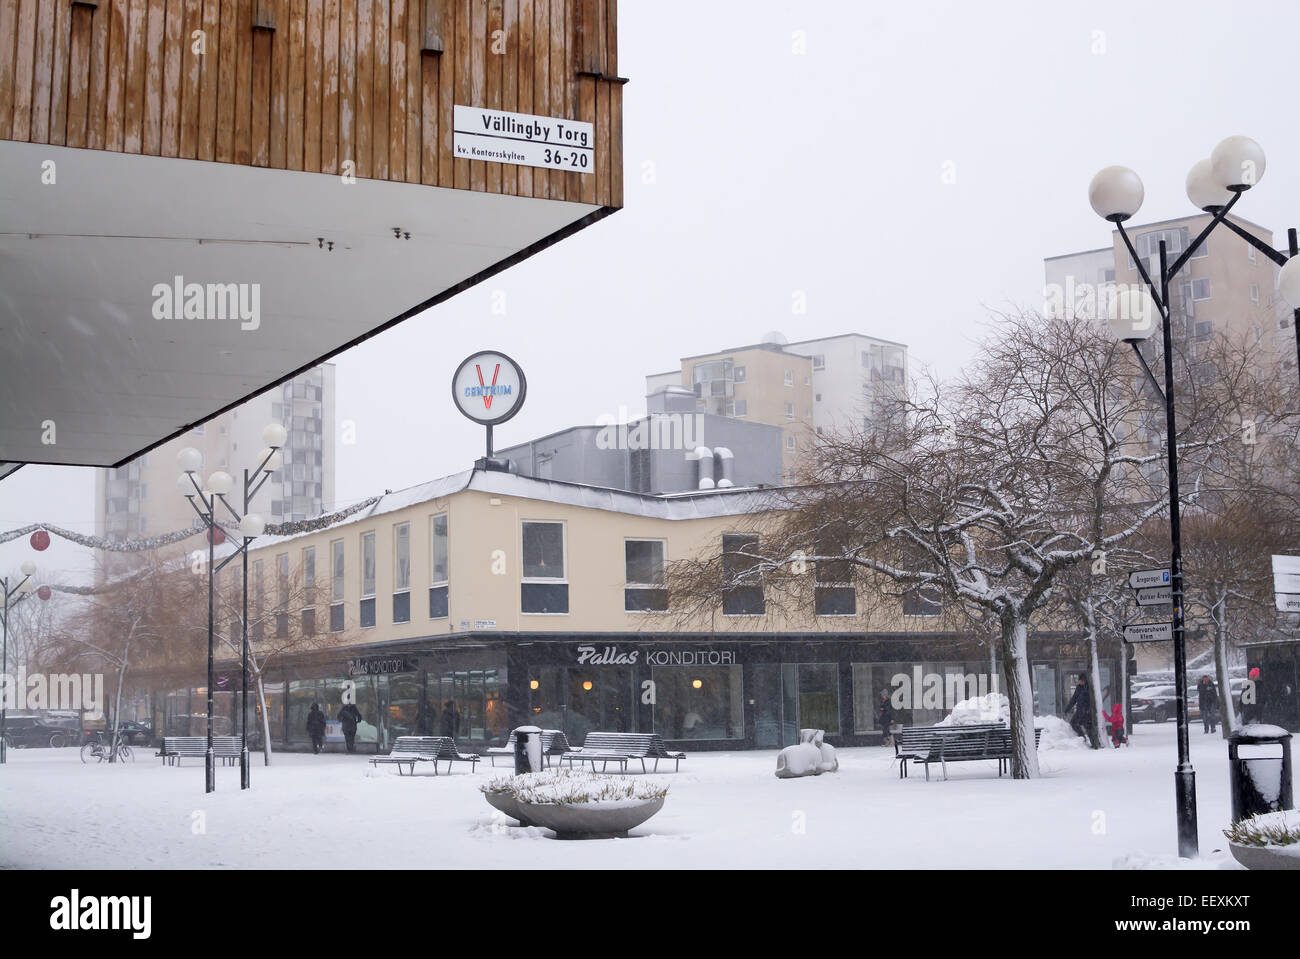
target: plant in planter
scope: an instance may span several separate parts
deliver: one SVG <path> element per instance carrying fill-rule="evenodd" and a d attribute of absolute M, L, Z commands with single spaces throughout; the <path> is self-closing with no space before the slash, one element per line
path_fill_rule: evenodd
<path fill-rule="evenodd" d="M 1249 869 L 1300 869 L 1300 815 L 1293 809 L 1255 815 L 1242 820 L 1223 832 L 1230 842 L 1230 849 L 1234 858 Z"/>
<path fill-rule="evenodd" d="M 495 779 L 480 788 L 489 804 L 524 824 L 550 828 L 559 839 L 626 838 L 629 830 L 642 824 L 662 808 L 668 787 L 621 776 L 600 776 L 579 770 L 565 769 Z"/>

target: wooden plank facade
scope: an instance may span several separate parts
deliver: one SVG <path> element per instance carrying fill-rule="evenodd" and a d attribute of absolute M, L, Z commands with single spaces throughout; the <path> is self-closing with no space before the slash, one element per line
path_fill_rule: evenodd
<path fill-rule="evenodd" d="M 617 0 L 0 0 L 0 139 L 361 177 L 620 207 L 623 202 L 621 87 L 617 59 Z M 580 120 L 595 124 L 597 169 L 589 174 L 452 158 L 454 104 Z"/>

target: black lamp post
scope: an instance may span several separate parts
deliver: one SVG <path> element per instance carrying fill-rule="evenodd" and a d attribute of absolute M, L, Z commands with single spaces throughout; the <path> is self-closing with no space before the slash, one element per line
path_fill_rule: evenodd
<path fill-rule="evenodd" d="M 249 656 L 247 617 L 248 579 L 247 557 L 249 544 L 264 532 L 265 522 L 260 515 L 247 512 L 252 498 L 281 463 L 280 449 L 286 440 L 286 432 L 280 424 L 271 424 L 264 429 L 262 436 L 268 447 L 262 451 L 260 464 L 255 470 L 243 472 L 243 514 L 236 511 L 225 497 L 232 489 L 235 480 L 225 471 L 215 471 L 201 488 L 195 476 L 202 463 L 202 453 L 192 448 L 181 449 L 177 458 L 182 471 L 177 485 L 206 527 L 209 545 L 208 554 L 207 748 L 205 754 L 205 792 L 215 790 L 215 759 L 213 741 L 214 696 L 214 606 L 213 593 L 215 576 L 237 555 L 242 556 L 243 576 L 242 580 L 241 707 L 240 738 L 241 789 L 250 789 L 250 768 L 247 741 L 248 660 Z M 214 565 L 215 530 L 219 528 L 215 515 L 218 500 L 222 503 L 239 527 L 242 542 L 218 565 Z"/>
<path fill-rule="evenodd" d="M 1195 163 L 1186 179 L 1187 194 L 1195 206 L 1213 215 L 1212 220 L 1171 265 L 1167 261 L 1166 242 L 1159 242 L 1159 277 L 1154 282 L 1142 257 L 1138 255 L 1123 224 L 1137 212 L 1145 196 L 1142 183 L 1136 172 L 1121 166 L 1106 167 L 1093 178 L 1088 192 L 1092 209 L 1116 227 L 1145 285 L 1145 291 L 1133 290 L 1116 298 L 1111 305 L 1110 327 L 1118 338 L 1131 345 L 1149 381 L 1164 402 L 1166 418 L 1171 546 L 1170 570 L 1176 703 L 1178 764 L 1174 775 L 1179 856 L 1197 857 L 1199 848 L 1194 770 L 1190 761 L 1188 731 L 1184 602 L 1171 319 L 1169 284 L 1217 226 L 1224 224 L 1285 268 L 1280 288 L 1292 306 L 1300 305 L 1300 261 L 1285 258 L 1226 218 L 1243 193 L 1261 179 L 1265 168 L 1264 152 L 1254 140 L 1236 135 L 1223 140 L 1208 158 Z M 1160 387 L 1138 345 L 1153 334 L 1152 307 L 1161 319 L 1165 388 Z M 1295 230 L 1290 235 L 1292 256 L 1297 248 Z M 1297 352 L 1300 359 L 1300 335 L 1297 331 Z"/>
<path fill-rule="evenodd" d="M 7 716 L 7 704 L 10 694 L 9 687 L 12 681 L 8 675 L 7 660 L 7 628 L 11 598 L 21 592 L 36 570 L 35 564 L 28 560 L 23 562 L 20 568 L 24 577 L 11 587 L 7 578 L 0 578 L 0 592 L 3 592 L 3 621 L 0 625 L 3 635 L 0 657 L 0 674 L 4 679 L 5 686 L 0 695 L 0 764 L 7 762 L 7 741 L 5 737 Z"/>

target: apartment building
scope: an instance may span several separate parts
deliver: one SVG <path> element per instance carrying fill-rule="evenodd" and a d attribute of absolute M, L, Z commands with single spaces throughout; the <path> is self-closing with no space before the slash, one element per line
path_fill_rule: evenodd
<path fill-rule="evenodd" d="M 122 466 L 98 471 L 96 486 L 96 532 L 101 536 L 116 540 L 139 539 L 195 525 L 199 520 L 177 488 L 176 452 L 191 445 L 204 455 L 204 474 L 221 468 L 240 479 L 243 469 L 255 469 L 262 446 L 261 431 L 270 422 L 282 423 L 288 434 L 283 453 L 283 465 L 260 491 L 258 503 L 268 522 L 298 521 L 316 516 L 333 509 L 335 428 L 334 365 L 322 364 L 262 394 Z"/>
<path fill-rule="evenodd" d="M 783 474 L 787 482 L 793 481 L 801 455 L 811 449 L 816 433 L 870 430 L 880 419 L 890 401 L 906 390 L 908 371 L 907 346 L 859 334 L 846 334 L 791 343 L 780 332 L 770 332 L 757 344 L 683 358 L 679 369 L 646 376 L 647 394 L 671 385 L 693 390 L 700 411 L 782 428 Z"/>
<path fill-rule="evenodd" d="M 879 695 L 901 675 L 920 686 L 924 676 L 943 686 L 899 713 L 901 722 L 934 723 L 982 677 L 996 675 L 992 656 L 961 620 L 932 604 L 906 604 L 903 598 L 844 585 L 830 570 L 810 570 L 813 604 L 796 613 L 758 580 L 729 592 L 711 615 L 681 621 L 669 605 L 666 570 L 677 560 L 739 553 L 753 538 L 751 518 L 776 503 L 779 491 L 735 488 L 667 495 L 638 494 L 478 468 L 392 494 L 331 527 L 291 537 L 262 537 L 251 550 L 249 599 L 254 647 L 298 636 L 305 648 L 277 657 L 267 679 L 270 736 L 283 748 L 307 748 L 306 714 L 315 701 L 334 719 L 345 689 L 353 690 L 363 718 L 362 748 L 385 751 L 398 735 L 420 733 L 452 702 L 458 717 L 457 737 L 472 749 L 503 742 L 510 729 L 525 722 L 563 730 L 578 744 L 589 730 L 654 731 L 685 749 L 777 748 L 796 741 L 799 728 L 822 728 L 837 746 L 879 743 Z M 1053 712 L 1086 662 L 1084 647 L 1075 634 L 1040 632 L 1030 639 L 1039 708 Z M 191 718 L 203 712 L 199 675 L 190 688 L 148 688 L 145 695 L 156 729 L 187 735 Z M 237 717 L 238 662 L 223 654 L 216 685 L 217 716 Z M 1105 658 L 1102 684 L 1113 688 L 1119 662 Z M 217 631 L 237 637 L 236 624 L 222 620 Z"/>

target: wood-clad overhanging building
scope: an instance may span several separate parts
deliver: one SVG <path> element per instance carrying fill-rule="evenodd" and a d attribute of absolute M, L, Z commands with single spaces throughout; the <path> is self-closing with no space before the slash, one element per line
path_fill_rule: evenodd
<path fill-rule="evenodd" d="M 274 384 L 441 301 L 619 209 L 622 201 L 622 87 L 617 58 L 617 0 L 0 0 L 0 340 L 0 476 L 21 462 L 116 466 Z"/>

